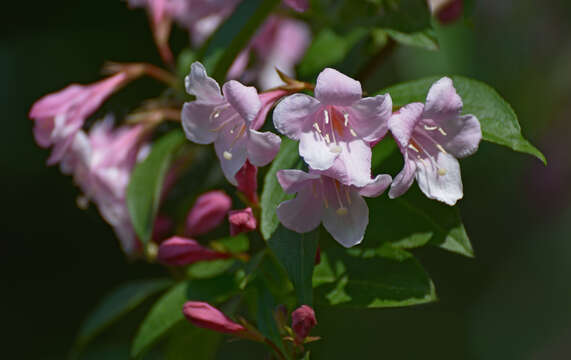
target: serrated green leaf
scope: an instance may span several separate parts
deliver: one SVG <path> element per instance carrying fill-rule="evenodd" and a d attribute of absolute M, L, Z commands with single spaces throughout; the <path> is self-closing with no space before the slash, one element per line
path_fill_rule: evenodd
<path fill-rule="evenodd" d="M 105 297 L 102 300 L 91 314 L 87 318 L 82 325 L 76 340 L 74 355 L 78 355 L 80 351 L 100 333 L 123 316 L 135 308 L 150 297 L 168 288 L 173 282 L 169 279 L 150 279 L 130 282 L 117 288 Z"/>
<path fill-rule="evenodd" d="M 509 104 L 491 87 L 481 82 L 460 76 L 451 76 L 454 86 L 464 102 L 463 113 L 476 115 L 480 122 L 484 140 L 509 147 L 513 150 L 533 155 L 546 164 L 546 160 L 543 154 L 523 137 L 517 116 Z M 394 106 L 400 107 L 412 102 L 424 102 L 430 86 L 441 77 L 431 77 L 395 85 L 379 92 L 379 94 L 390 93 Z"/>
<path fill-rule="evenodd" d="M 154 222 L 159 205 L 163 182 L 171 161 L 173 153 L 184 143 L 185 139 L 181 130 L 175 130 L 157 140 L 153 145 L 150 153 L 145 160 L 135 166 L 127 190 L 127 205 L 133 226 L 137 235 L 146 247 L 151 237 Z"/>
<path fill-rule="evenodd" d="M 223 23 L 208 41 L 203 54 L 199 58 L 203 59 L 205 58 L 216 59 L 216 64 L 211 76 L 219 82 L 224 81 L 228 70 L 238 55 L 247 45 L 259 27 L 267 18 L 280 2 L 279 0 L 248 0 L 240 3 L 233 12 L 231 16 Z"/>
<path fill-rule="evenodd" d="M 299 305 L 305 304 L 312 305 L 313 301 L 313 296 L 312 277 L 318 241 L 318 231 L 313 231 L 308 233 L 302 234 L 289 230 L 280 225 L 277 230 L 267 243 L 287 272 L 290 279 L 294 286 Z"/>
<path fill-rule="evenodd" d="M 326 273 L 336 277 L 334 281 L 314 278 L 314 283 L 318 286 L 316 290 L 319 301 L 332 306 L 359 307 L 375 308 L 382 307 L 397 307 L 415 305 L 431 302 L 437 300 L 433 283 L 413 255 L 403 250 L 394 248 L 389 244 L 385 244 L 373 251 L 367 251 L 367 249 L 356 249 L 350 252 L 336 247 L 322 253 L 322 263 L 317 267 L 328 267 L 327 271 L 323 269 L 319 273 Z"/>
<path fill-rule="evenodd" d="M 226 299 L 237 289 L 232 275 L 218 277 L 214 279 L 202 280 L 192 280 L 180 283 L 173 287 L 154 304 L 142 323 L 133 341 L 131 349 L 131 357 L 138 358 L 142 356 L 172 329 L 179 324 L 185 321 L 182 312 L 183 305 L 187 301 L 204 301 L 210 303 L 217 303 Z"/>
<path fill-rule="evenodd" d="M 264 179 L 264 185 L 261 200 L 261 213 L 260 230 L 264 239 L 268 240 L 277 228 L 279 223 L 276 213 L 276 209 L 279 204 L 284 201 L 294 197 L 285 193 L 282 189 L 277 180 L 276 173 L 280 170 L 284 169 L 301 168 L 302 162 L 298 154 L 298 144 L 294 141 L 283 137 L 279 153 L 273 161 Z"/>

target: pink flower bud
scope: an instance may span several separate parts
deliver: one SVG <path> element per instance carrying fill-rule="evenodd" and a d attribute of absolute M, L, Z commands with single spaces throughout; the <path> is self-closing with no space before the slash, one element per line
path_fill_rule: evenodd
<path fill-rule="evenodd" d="M 222 191 L 210 191 L 198 197 L 193 207 L 187 216 L 186 229 L 185 234 L 189 236 L 196 236 L 204 234 L 210 231 L 219 225 L 225 217 L 227 212 L 231 209 L 231 198 Z"/>
<path fill-rule="evenodd" d="M 248 161 L 247 161 L 238 172 L 235 177 L 238 184 L 238 189 L 245 195 L 248 200 L 254 204 L 258 204 L 257 183 L 257 167 L 253 165 Z"/>
<path fill-rule="evenodd" d="M 287 90 L 280 89 L 272 90 L 260 93 L 259 96 L 261 103 L 261 107 L 255 118 L 252 123 L 252 128 L 256 130 L 262 127 L 270 110 L 277 100 L 289 94 Z M 275 72 L 275 68 L 273 71 Z"/>
<path fill-rule="evenodd" d="M 212 330 L 223 333 L 235 334 L 247 331 L 243 326 L 233 321 L 216 308 L 205 302 L 201 302 L 189 301 L 184 304 L 183 311 L 184 316 L 195 326 Z"/>
<path fill-rule="evenodd" d="M 163 240 L 167 238 L 172 234 L 173 226 L 174 225 L 172 219 L 167 216 L 163 215 L 157 216 L 153 227 L 152 238 L 154 242 L 159 243 Z"/>
<path fill-rule="evenodd" d="M 447 24 L 452 22 L 458 19 L 462 15 L 463 9 L 463 0 L 428 0 L 428 4 L 433 15 L 443 24 Z"/>
<path fill-rule="evenodd" d="M 296 342 L 301 343 L 308 335 L 311 330 L 317 323 L 314 310 L 310 307 L 306 305 L 302 305 L 292 313 L 292 328 L 296 336 Z"/>
<path fill-rule="evenodd" d="M 251 208 L 246 208 L 246 209 L 231 211 L 229 212 L 230 232 L 233 237 L 238 234 L 252 231 L 256 229 L 257 223 Z"/>
<path fill-rule="evenodd" d="M 201 261 L 208 261 L 229 258 L 229 254 L 214 251 L 204 247 L 194 240 L 175 236 L 160 244 L 157 258 L 161 262 L 168 265 L 179 266 L 189 265 L 190 264 Z"/>

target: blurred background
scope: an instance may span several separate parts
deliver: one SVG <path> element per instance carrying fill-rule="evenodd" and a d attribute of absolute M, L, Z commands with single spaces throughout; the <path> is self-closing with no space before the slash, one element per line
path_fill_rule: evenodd
<path fill-rule="evenodd" d="M 465 198 L 461 203 L 462 215 L 477 256 L 473 260 L 432 248 L 415 252 L 434 280 L 440 302 L 413 308 L 348 311 L 317 309 L 319 325 L 312 333 L 325 339 L 310 346 L 315 359 L 503 359 L 571 359 L 571 217 L 571 121 L 571 3 L 565 0 L 554 0 L 547 2 L 478 0 L 471 20 L 436 29 L 442 44 L 440 53 L 400 47 L 365 86 L 370 92 L 396 82 L 437 74 L 462 74 L 491 84 L 517 110 L 524 135 L 547 155 L 547 168 L 535 159 L 485 142 L 478 153 L 462 162 Z M 11 355 L 3 358 L 56 359 L 65 358 L 83 318 L 108 291 L 124 281 L 161 274 L 162 269 L 139 263 L 129 264 L 122 254 L 110 227 L 105 224 L 93 207 L 84 212 L 76 206 L 77 188 L 57 168 L 44 166 L 49 153 L 35 146 L 27 113 L 32 103 L 42 95 L 64 88 L 70 82 L 88 83 L 97 80 L 104 61 L 147 61 L 160 65 L 144 11 L 130 11 L 120 0 L 92 1 L 62 0 L 55 2 L 14 2 L 0 24 L 0 101 L 4 126 L 1 162 L 4 213 L 0 218 L 3 246 L 1 266 L 4 334 L 2 353 Z M 140 80 L 108 101 L 101 111 L 127 112 L 126 104 L 157 95 L 161 87 L 152 80 Z M 263 358 L 264 349 L 241 342 L 224 344 L 219 359 Z M 108 339 L 129 338 L 135 334 L 128 324 L 112 329 Z M 127 359 L 127 349 L 118 342 L 114 352 L 93 357 Z M 185 34 L 175 34 L 175 41 L 186 41 Z"/>

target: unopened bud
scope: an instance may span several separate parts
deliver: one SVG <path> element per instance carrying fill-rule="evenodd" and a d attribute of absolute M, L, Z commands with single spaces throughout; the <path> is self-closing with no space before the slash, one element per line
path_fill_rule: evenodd
<path fill-rule="evenodd" d="M 213 260 L 229 258 L 230 254 L 214 251 L 204 247 L 194 240 L 175 236 L 165 241 L 160 245 L 157 258 L 161 262 L 168 265 L 177 266 L 182 266 L 201 261 L 211 261 Z"/>
<path fill-rule="evenodd" d="M 256 229 L 257 223 L 251 208 L 247 208 L 242 210 L 237 210 L 229 212 L 230 232 L 231 236 L 234 236 L 238 234 L 252 231 Z"/>
<path fill-rule="evenodd" d="M 231 208 L 231 198 L 222 191 L 212 191 L 199 196 L 187 217 L 186 228 L 185 234 L 189 236 L 196 236 L 204 234 L 210 231 L 219 225 L 223 220 L 228 212 Z"/>
<path fill-rule="evenodd" d="M 433 15 L 443 24 L 447 24 L 452 22 L 458 19 L 462 15 L 463 9 L 463 0 L 428 0 L 429 7 Z"/>
<path fill-rule="evenodd" d="M 292 313 L 292 328 L 296 336 L 296 342 L 302 343 L 304 339 L 308 336 L 311 330 L 317 323 L 314 310 L 310 307 L 306 305 L 302 305 Z"/>
<path fill-rule="evenodd" d="M 189 301 L 184 304 L 183 311 L 184 316 L 195 326 L 212 330 L 223 333 L 234 334 L 238 334 L 247 331 L 245 327 L 233 321 L 216 308 L 205 302 L 201 302 Z"/>
<path fill-rule="evenodd" d="M 257 184 L 257 167 L 253 165 L 247 160 L 240 170 L 239 170 L 235 176 L 236 180 L 238 184 L 238 190 L 242 192 L 251 203 L 256 204 L 258 203 Z"/>

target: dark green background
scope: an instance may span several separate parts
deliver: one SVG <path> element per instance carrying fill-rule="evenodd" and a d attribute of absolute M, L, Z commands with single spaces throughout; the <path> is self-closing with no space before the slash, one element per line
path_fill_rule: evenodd
<path fill-rule="evenodd" d="M 511 103 L 519 115 L 525 135 L 545 153 L 550 164 L 545 168 L 536 159 L 485 143 L 476 155 L 462 162 L 465 196 L 461 209 L 476 252 L 476 259 L 468 259 L 433 248 L 415 252 L 435 281 L 440 300 L 435 304 L 403 309 L 346 311 L 317 309 L 319 325 L 313 333 L 325 339 L 311 347 L 315 359 L 566 359 L 571 357 L 571 201 L 571 150 L 571 4 L 565 0 L 544 2 L 480 0 L 471 22 L 440 29 L 442 52 L 434 53 L 400 48 L 365 86 L 371 92 L 394 82 L 435 74 L 462 74 L 490 83 Z M 0 102 L 2 113 L 2 203 L 4 211 L 0 219 L 2 235 L 2 296 L 3 358 L 60 359 L 66 355 L 83 317 L 107 291 L 124 281 L 162 273 L 160 269 L 140 264 L 127 264 L 112 233 L 93 208 L 83 212 L 74 205 L 78 194 L 69 177 L 61 175 L 58 169 L 44 167 L 48 152 L 35 146 L 27 113 L 36 98 L 75 82 L 87 83 L 97 79 L 104 60 L 159 62 L 143 11 L 129 11 L 122 1 L 69 1 L 21 2 L 4 9 L 0 30 Z M 124 113 L 139 100 L 158 94 L 160 87 L 152 80 L 140 80 L 116 96 L 102 109 Z M 239 342 L 225 345 L 219 358 L 234 359 L 238 352 L 248 358 L 263 358 L 258 347 Z M 132 336 L 131 327 L 114 329 L 119 338 Z M 175 42 L 183 43 L 186 37 L 178 32 Z M 371 214 L 371 224 L 384 214 Z M 125 358 L 120 348 L 117 358 Z"/>

